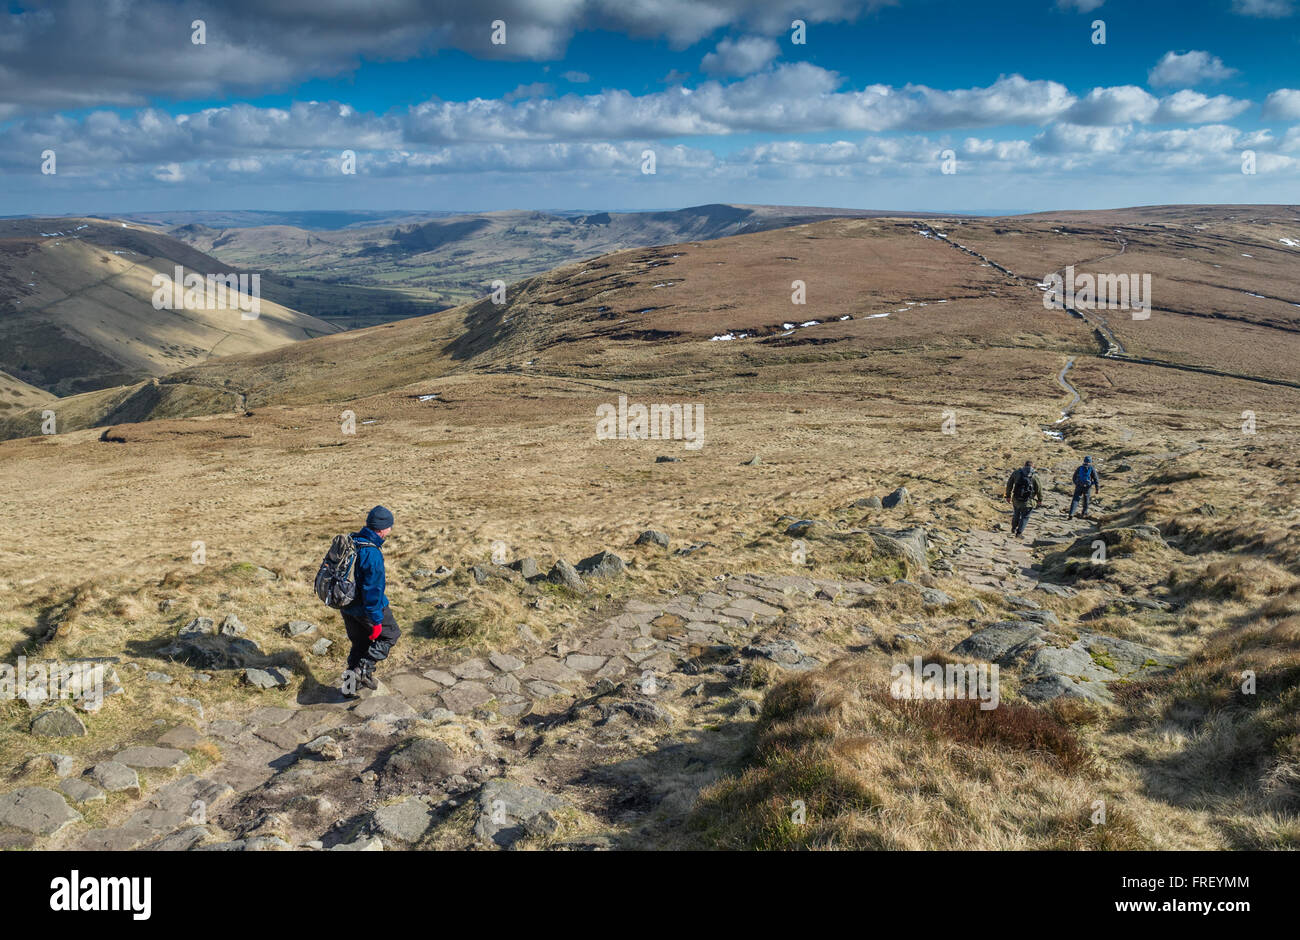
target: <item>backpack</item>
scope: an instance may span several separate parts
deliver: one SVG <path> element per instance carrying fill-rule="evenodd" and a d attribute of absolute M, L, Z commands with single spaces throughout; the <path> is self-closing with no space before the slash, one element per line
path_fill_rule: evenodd
<path fill-rule="evenodd" d="M 314 584 L 315 593 L 321 601 L 331 608 L 340 609 L 352 603 L 356 595 L 354 575 L 357 546 L 372 543 L 346 535 L 338 535 L 333 540 L 317 573 Z"/>
<path fill-rule="evenodd" d="M 1078 467 L 1074 473 L 1073 481 L 1076 486 L 1085 487 L 1090 485 L 1092 480 L 1092 465 L 1084 464 Z"/>
<path fill-rule="evenodd" d="M 1032 480 L 1032 473 L 1026 472 L 1022 467 L 1017 473 L 1013 489 L 1013 495 L 1014 499 L 1021 502 L 1025 502 L 1033 497 L 1034 491 Z"/>

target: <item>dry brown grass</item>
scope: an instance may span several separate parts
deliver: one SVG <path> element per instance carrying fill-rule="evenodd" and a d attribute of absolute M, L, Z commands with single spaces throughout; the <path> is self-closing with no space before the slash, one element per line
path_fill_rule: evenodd
<path fill-rule="evenodd" d="M 1104 792 L 1091 758 L 1063 718 L 1052 711 L 1011 704 L 982 712 L 970 702 L 906 701 L 893 698 L 863 660 L 846 660 L 820 671 L 784 681 L 767 694 L 756 734 L 753 766 L 706 789 L 690 823 L 701 844 L 717 848 L 778 849 L 821 848 L 874 849 L 1140 848 L 1148 843 L 1122 809 L 1110 808 L 1105 825 L 1092 825 L 1092 805 Z M 804 823 L 792 821 L 797 800 L 807 809 Z"/>
<path fill-rule="evenodd" d="M 617 271 L 564 270 L 565 283 L 528 285 L 505 312 L 481 310 L 470 340 L 487 342 L 507 311 L 517 332 L 481 360 L 455 359 L 469 311 L 362 331 L 192 370 L 204 389 L 238 388 L 254 395 L 253 413 L 116 426 L 111 444 L 93 430 L 0 444 L 0 640 L 13 654 L 70 623 L 42 652 L 53 657 L 112 655 L 175 675 L 167 687 L 121 669 L 127 694 L 87 720 L 92 734 L 57 746 L 85 758 L 150 733 L 153 720 L 193 720 L 171 697 L 201 697 L 209 717 L 237 717 L 257 705 L 296 701 L 306 681 L 336 682 L 346 644 L 337 617 L 316 602 L 309 582 L 332 535 L 353 529 L 376 501 L 398 513 L 394 537 L 386 546 L 390 598 L 405 634 L 390 663 L 395 669 L 514 642 L 520 624 L 546 639 L 613 612 L 622 598 L 694 590 L 746 571 L 874 578 L 882 588 L 867 608 L 843 608 L 798 626 L 827 653 L 864 648 L 862 625 L 888 637 L 910 619 L 925 620 L 941 649 L 970 633 L 970 592 L 939 582 L 959 603 L 941 614 L 917 609 L 915 592 L 884 583 L 908 572 L 839 525 L 923 526 L 952 536 L 1006 521 L 998 492 L 1008 470 L 1028 457 L 1049 468 L 1091 451 L 1101 463 L 1107 528 L 1157 525 L 1170 544 L 1122 540 L 1108 569 L 1075 582 L 1082 594 L 1052 605 L 1068 629 L 1117 591 L 1181 603 L 1168 613 L 1108 612 L 1095 625 L 1170 652 L 1195 655 L 1210 638 L 1260 635 L 1248 658 L 1267 681 L 1253 705 L 1195 697 L 1232 673 L 1188 666 L 1186 690 L 1153 686 L 1141 707 L 1111 717 L 1053 709 L 1043 724 L 879 701 L 851 670 L 817 680 L 821 704 L 803 702 L 764 733 L 792 735 L 788 745 L 705 796 L 699 833 L 713 844 L 926 847 L 1216 847 L 1283 843 L 1296 828 L 1290 803 L 1198 790 L 1202 769 L 1258 794 L 1290 787 L 1287 754 L 1291 634 L 1283 602 L 1295 561 L 1300 395 L 1293 391 L 1091 358 L 1088 333 L 976 264 L 946 265 L 954 250 L 904 232 L 899 246 L 880 234 L 893 223 L 857 223 L 834 249 L 803 231 L 797 253 L 769 232 L 750 257 L 733 242 L 687 247 L 671 274 L 685 286 L 666 302 L 643 252 L 619 255 Z M 225 673 L 203 685 L 155 654 L 191 616 L 236 613 L 266 652 L 295 657 L 300 679 L 289 690 L 255 695 Z M 798 257 L 822 297 L 846 287 L 855 314 L 925 296 L 963 299 L 881 319 L 828 323 L 792 337 L 801 343 L 708 342 L 708 333 L 789 318 L 789 275 L 778 255 Z M 511 557 L 576 560 L 608 547 L 632 563 L 626 578 L 581 596 L 499 580 L 477 585 L 464 569 L 487 562 L 498 539 Z M 642 402 L 703 402 L 707 443 L 695 453 L 675 441 L 596 441 L 595 408 L 625 395 Z M 7 702 L 0 714 L 0 764 L 10 768 L 53 745 L 30 739 L 26 707 Z M 1065 400 L 1054 380 L 1067 354 L 1079 356 L 1072 376 L 1085 395 L 1061 443 L 1042 438 Z M 810 567 L 795 566 L 781 515 L 827 519 L 832 526 L 808 539 Z M 299 618 L 316 622 L 336 646 L 317 659 L 279 630 Z M 643 528 L 667 531 L 674 548 L 709 543 L 690 556 L 631 548 Z M 903 483 L 914 495 L 910 510 L 854 510 L 856 499 L 884 495 Z M 1069 760 L 1057 721 L 1098 764 L 1094 777 Z M 613 335 L 641 327 L 680 332 L 680 340 L 652 343 Z M 658 306 L 632 326 L 600 317 L 598 305 L 628 314 Z M 1247 441 L 1237 429 L 1243 408 L 1260 414 L 1260 433 Z M 788 802 L 808 800 L 809 824 L 790 830 Z M 751 672 L 754 688 L 781 687 L 775 666 Z M 1107 828 L 1087 823 L 1095 799 L 1111 808 Z M 356 411 L 357 434 L 340 434 L 342 408 Z M 582 280 L 585 300 L 568 308 L 559 302 Z M 940 432 L 946 409 L 957 412 L 957 435 Z M 206 565 L 191 564 L 194 540 L 206 543 Z M 451 578 L 415 574 L 442 565 L 455 569 Z M 875 648 L 863 660 L 881 669 L 886 654 Z"/>

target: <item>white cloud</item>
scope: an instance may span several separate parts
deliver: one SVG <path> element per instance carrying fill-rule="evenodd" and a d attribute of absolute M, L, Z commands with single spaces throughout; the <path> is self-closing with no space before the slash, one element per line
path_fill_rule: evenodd
<path fill-rule="evenodd" d="M 1035 138 L 1033 144 L 1036 151 L 1052 154 L 1076 154 L 1119 153 L 1125 139 L 1132 132 L 1126 127 L 1093 127 L 1061 123 L 1051 125 Z"/>
<path fill-rule="evenodd" d="M 161 182 L 168 183 L 178 183 L 187 180 L 187 175 L 178 163 L 172 162 L 156 168 L 153 174 L 155 179 Z"/>
<path fill-rule="evenodd" d="M 1248 108 L 1251 102 L 1220 95 L 1210 97 L 1195 91 L 1184 89 L 1162 99 L 1158 110 L 1151 120 L 1156 123 L 1208 123 L 1229 120 Z"/>
<path fill-rule="evenodd" d="M 562 75 L 565 81 L 577 84 L 583 84 L 590 81 L 590 75 L 584 72 L 578 71 L 565 71 Z"/>
<path fill-rule="evenodd" d="M 1202 50 L 1194 50 L 1186 53 L 1167 52 L 1151 70 L 1148 75 L 1148 83 L 1153 86 L 1181 85 L 1190 86 L 1207 82 L 1223 80 L 1235 74 L 1237 70 L 1226 67 L 1220 58 Z"/>
<path fill-rule="evenodd" d="M 1268 95 L 1264 103 L 1262 115 L 1265 120 L 1300 120 L 1300 90 L 1294 89 L 1278 89 Z"/>
<path fill-rule="evenodd" d="M 1062 117 L 1065 122 L 1086 125 L 1113 125 L 1149 121 L 1157 111 L 1160 102 L 1144 89 L 1130 85 L 1093 89 L 1083 98 L 1077 101 Z"/>
<path fill-rule="evenodd" d="M 208 17 L 207 45 L 195 46 L 189 40 L 190 15 L 170 0 L 48 0 L 17 13 L 0 6 L 0 106 L 21 105 L 27 112 L 108 105 L 143 106 L 155 94 L 178 100 L 209 98 L 233 91 L 261 94 L 313 77 L 331 77 L 353 72 L 363 60 L 401 61 L 451 47 L 482 58 L 543 61 L 561 58 L 572 35 L 583 30 L 603 30 L 637 38 L 664 39 L 678 49 L 698 42 L 724 28 L 770 35 L 783 34 L 794 16 L 813 25 L 854 20 L 894 0 L 700 0 L 495 0 L 488 11 L 480 0 L 440 0 L 433 16 L 426 0 L 370 0 L 362 4 L 331 0 L 271 4 L 261 0 L 225 0 Z M 499 18 L 507 23 L 505 44 L 492 44 L 490 22 Z"/>
<path fill-rule="evenodd" d="M 702 70 L 709 73 L 730 76 L 743 76 L 762 70 L 779 55 L 780 49 L 776 42 L 769 38 L 754 36 L 745 36 L 735 40 L 723 39 L 713 52 L 706 54 L 701 61 Z"/>
<path fill-rule="evenodd" d="M 1087 13 L 1099 8 L 1104 4 L 1104 0 L 1057 0 L 1057 7 L 1062 10 L 1083 13 Z"/>

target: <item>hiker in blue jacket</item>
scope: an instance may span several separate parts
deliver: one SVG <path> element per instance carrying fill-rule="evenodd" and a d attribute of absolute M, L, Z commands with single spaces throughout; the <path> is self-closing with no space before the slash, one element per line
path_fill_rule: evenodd
<path fill-rule="evenodd" d="M 1081 517 L 1087 518 L 1089 509 L 1089 489 L 1099 493 L 1099 477 L 1094 467 L 1090 456 L 1085 456 L 1082 463 L 1074 472 L 1073 478 L 1074 488 L 1073 497 L 1067 514 L 1067 518 L 1073 519 L 1077 507 L 1082 500 L 1082 510 Z"/>
<path fill-rule="evenodd" d="M 377 663 L 386 658 L 401 634 L 385 595 L 386 579 L 382 544 L 391 532 L 394 521 L 394 514 L 383 506 L 375 506 L 368 514 L 365 526 L 351 536 L 357 551 L 354 572 L 356 591 L 354 601 L 341 609 L 345 627 L 351 646 L 342 682 L 343 694 L 354 695 L 357 684 L 373 690 L 379 687 L 373 675 Z"/>

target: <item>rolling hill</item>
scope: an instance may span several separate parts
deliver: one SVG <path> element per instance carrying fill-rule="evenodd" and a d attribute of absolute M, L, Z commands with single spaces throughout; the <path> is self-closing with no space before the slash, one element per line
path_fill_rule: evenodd
<path fill-rule="evenodd" d="M 0 222 L 0 369 L 32 386 L 60 395 L 125 385 L 224 355 L 253 352 L 336 331 L 336 327 L 276 302 L 274 286 L 262 292 L 260 311 L 254 318 L 237 308 L 234 297 L 184 309 L 155 309 L 153 277 L 160 273 L 172 278 L 176 267 L 205 276 L 232 274 L 228 266 L 166 235 L 122 223 L 85 219 L 19 219 Z"/>
<path fill-rule="evenodd" d="M 379 224 L 358 213 L 309 215 L 305 218 L 274 213 L 275 224 L 254 224 L 259 214 L 185 214 L 183 223 L 167 227 L 168 233 L 230 264 L 270 271 L 282 276 L 404 292 L 410 299 L 450 307 L 487 294 L 496 279 L 509 283 L 584 258 L 630 248 L 711 239 L 778 228 L 833 216 L 862 217 L 887 214 L 881 212 L 803 207 L 708 205 L 670 211 L 562 213 L 522 211 L 469 214 L 397 214 Z M 412 311 L 352 307 L 329 314 L 335 321 L 353 328 L 411 315 Z M 145 217 L 168 222 L 178 217 L 164 215 Z M 338 227 L 322 228 L 329 221 Z"/>
<path fill-rule="evenodd" d="M 615 252 L 514 282 L 502 306 L 483 299 L 445 312 L 197 364 L 147 382 L 59 400 L 60 434 L 40 435 L 5 417 L 0 469 L 0 641 L 16 654 L 111 665 L 119 688 L 97 710 L 0 701 L 0 765 L 8 769 L 0 845 L 12 848 L 810 849 L 1278 849 L 1300 845 L 1296 698 L 1300 673 L 1300 401 L 1295 208 L 1252 206 L 986 219 L 827 219 L 773 231 Z M 316 601 L 310 585 L 326 546 L 379 502 L 395 511 L 385 588 L 404 636 L 379 669 L 380 690 L 355 703 L 337 692 L 347 646 L 338 618 Z M 1151 274 L 1151 313 L 1044 306 L 1043 279 L 1070 264 L 1082 272 Z M 948 674 L 994 667 L 998 703 L 897 694 L 890 677 L 919 660 Z M 696 414 L 697 448 L 681 434 L 602 433 L 602 415 L 635 407 Z M 1030 457 L 1039 465 L 1045 498 L 1022 539 L 1008 532 L 1007 473 Z M 1099 465 L 1102 489 L 1088 516 L 1068 518 L 1071 472 L 1086 453 Z M 136 788 L 83 790 L 107 759 L 146 769 Z M 207 807 L 201 823 L 184 814 L 196 797 Z M 39 820 L 12 808 L 41 798 Z"/>
<path fill-rule="evenodd" d="M 498 372 L 605 379 L 703 374 L 719 363 L 761 365 L 868 357 L 878 366 L 898 356 L 942 348 L 957 356 L 1013 357 L 1030 348 L 1107 353 L 1102 361 L 1136 361 L 1167 369 L 1200 369 L 1295 386 L 1300 342 L 1300 249 L 1286 243 L 1300 228 L 1290 207 L 1252 207 L 1249 217 L 1234 209 L 1203 210 L 1188 221 L 1185 212 L 1145 211 L 1141 221 L 1120 225 L 1117 214 L 999 219 L 830 219 L 729 238 L 623 251 L 570 265 L 512 284 L 501 306 L 486 298 L 440 314 L 376 326 L 170 372 L 147 389 L 97 391 L 64 402 L 69 429 L 145 419 L 157 412 L 174 417 L 239 407 L 345 401 L 450 374 Z M 1040 282 L 1049 273 L 1072 265 L 1079 271 L 1151 274 L 1153 295 L 1149 317 L 1135 320 L 1130 312 L 1045 310 Z M 5 437 L 33 433 L 35 411 L 0 422 Z M 796 281 L 804 283 L 805 304 L 790 302 Z M 1169 377 L 1154 371 L 1153 388 Z"/>

